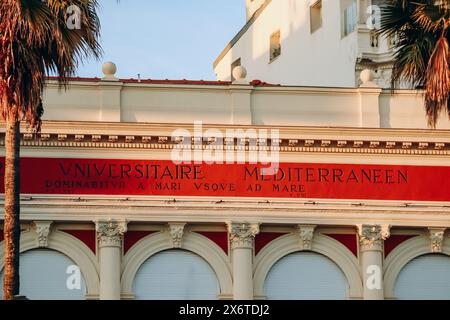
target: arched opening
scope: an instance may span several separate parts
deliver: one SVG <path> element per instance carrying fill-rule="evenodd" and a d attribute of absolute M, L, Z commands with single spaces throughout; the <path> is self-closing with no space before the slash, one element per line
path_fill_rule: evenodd
<path fill-rule="evenodd" d="M 426 254 L 418 257 L 410 261 L 400 272 L 396 280 L 394 292 L 397 299 L 412 300 L 450 300 L 450 257 L 445 255 L 435 254 Z"/>
<path fill-rule="evenodd" d="M 21 253 L 20 258 L 20 294 L 32 300 L 84 300 L 86 295 L 86 290 L 85 281 L 81 272 L 72 260 L 62 253 L 53 250 L 45 249 L 36 249 Z M 0 280 L 3 287 L 3 268 L 0 274 Z M 0 298 L 3 298 L 3 292 L 1 289 Z"/>
<path fill-rule="evenodd" d="M 220 291 L 219 284 L 216 274 L 208 263 L 201 257 L 191 252 L 183 250 L 168 250 L 156 254 L 147 259 L 140 267 L 133 282 L 133 289 L 136 299 L 141 300 L 216 300 Z"/>
<path fill-rule="evenodd" d="M 298 252 L 285 256 L 273 265 L 266 278 L 264 286 L 265 296 L 270 300 L 313 300 L 317 299 L 322 300 L 342 300 L 348 298 L 348 284 L 344 274 L 336 264 L 328 258 L 320 254 L 311 252 Z"/>

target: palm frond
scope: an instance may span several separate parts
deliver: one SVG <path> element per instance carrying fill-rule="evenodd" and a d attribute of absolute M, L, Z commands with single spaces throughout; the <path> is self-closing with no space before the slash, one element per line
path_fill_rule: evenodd
<path fill-rule="evenodd" d="M 450 0 L 439 1 L 431 0 L 417 0 L 413 1 L 399 0 L 387 0 L 386 4 L 382 9 L 381 27 L 379 33 L 385 36 L 395 36 L 398 40 L 394 46 L 394 59 L 391 83 L 391 88 L 394 92 L 400 84 L 405 82 L 414 87 L 425 87 L 425 107 L 430 127 L 435 127 L 438 117 L 446 107 L 450 118 L 449 79 L 449 63 L 450 59 L 448 45 L 450 38 L 447 27 L 450 23 Z"/>
<path fill-rule="evenodd" d="M 77 66 L 83 59 L 92 56 L 98 59 L 102 51 L 98 41 L 100 34 L 100 24 L 97 12 L 98 4 L 97 0 L 3 0 L 0 4 L 0 66 L 0 89 L 1 111 L 3 118 L 12 117 L 19 119 L 25 119 L 32 128 L 39 130 L 42 113 L 42 94 L 46 76 L 51 73 L 56 73 L 59 77 L 61 85 L 65 85 L 68 77 L 74 75 Z M 80 29 L 69 29 L 67 23 L 69 6 L 75 6 L 80 10 Z"/>
<path fill-rule="evenodd" d="M 425 104 L 430 126 L 435 127 L 439 114 L 447 108 L 450 90 L 450 79 L 449 56 L 449 45 L 447 40 L 445 37 L 441 37 L 438 41 L 435 50 L 430 59 L 426 75 L 427 78 L 425 100 Z"/>

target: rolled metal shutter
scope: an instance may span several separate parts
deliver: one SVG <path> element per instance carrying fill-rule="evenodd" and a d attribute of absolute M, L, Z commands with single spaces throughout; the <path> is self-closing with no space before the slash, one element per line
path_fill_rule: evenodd
<path fill-rule="evenodd" d="M 332 261 L 326 257 L 317 253 L 305 252 L 299 252 L 287 256 L 279 260 L 272 268 L 269 272 L 265 282 L 265 292 L 267 299 L 272 300 L 342 300 L 347 298 L 348 286 L 345 276 L 338 266 Z"/>
<path fill-rule="evenodd" d="M 20 259 L 20 294 L 32 300 L 84 300 L 86 293 L 85 283 L 82 274 L 81 277 L 80 289 L 69 289 L 67 285 L 67 281 L 71 275 L 66 273 L 69 266 L 75 266 L 74 262 L 63 254 L 55 251 L 42 249 L 25 252 L 21 254 Z M 3 286 L 3 271 L 2 269 L 0 282 Z M 3 298 L 3 292 L 0 292 L 0 298 Z"/>
<path fill-rule="evenodd" d="M 450 257 L 444 255 L 434 254 L 429 254 L 417 258 L 408 263 L 400 272 L 395 284 L 395 295 L 397 299 L 414 300 L 450 300 Z"/>
<path fill-rule="evenodd" d="M 219 284 L 215 273 L 207 262 L 196 254 L 181 250 L 170 250 L 156 254 L 143 263 L 136 275 L 133 285 L 133 290 L 137 300 L 214 300 L 218 298 L 219 290 Z"/>

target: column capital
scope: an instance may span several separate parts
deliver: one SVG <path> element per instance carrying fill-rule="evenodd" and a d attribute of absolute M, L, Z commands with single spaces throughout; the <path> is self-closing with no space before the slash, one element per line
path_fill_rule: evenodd
<path fill-rule="evenodd" d="M 97 237 L 99 247 L 121 247 L 122 243 L 122 236 L 126 233 L 127 229 L 127 221 L 105 220 L 107 221 L 96 221 L 96 225 Z"/>
<path fill-rule="evenodd" d="M 383 251 L 383 246 L 384 242 L 390 235 L 390 225 L 364 225 L 360 224 L 362 225 L 357 225 L 359 238 L 360 250 L 365 251 Z"/>
<path fill-rule="evenodd" d="M 232 249 L 241 248 L 247 248 L 252 249 L 255 236 L 260 232 L 259 224 L 239 223 L 229 222 L 227 224 L 229 236 L 230 241 Z"/>

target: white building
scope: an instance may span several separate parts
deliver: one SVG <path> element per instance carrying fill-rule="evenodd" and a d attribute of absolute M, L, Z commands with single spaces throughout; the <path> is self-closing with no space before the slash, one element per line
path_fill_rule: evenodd
<path fill-rule="evenodd" d="M 31 299 L 400 299 L 423 298 L 450 299 L 450 121 L 442 118 L 436 130 L 427 130 L 423 101 L 417 91 L 402 90 L 396 96 L 372 83 L 370 73 L 363 72 L 363 85 L 356 88 L 291 87 L 250 84 L 236 71 L 237 82 L 167 81 L 116 79 L 114 65 L 106 64 L 104 78 L 71 79 L 68 92 L 61 92 L 56 80 L 49 80 L 45 90 L 45 113 L 42 133 L 36 136 L 23 131 L 21 143 L 21 221 L 21 293 Z M 173 153 L 182 150 L 193 153 L 228 152 L 233 156 L 267 151 L 279 153 L 279 175 L 260 178 L 253 164 L 192 164 L 182 167 L 173 164 Z M 279 132 L 274 136 L 244 136 L 222 140 L 217 138 L 228 130 Z M 3 233 L 0 231 L 0 280 L 4 261 Z M 367 279 L 375 271 L 378 276 L 375 289 Z M 203 130 L 197 130 L 194 121 L 203 121 Z M 1 127 L 0 144 L 4 144 L 4 131 Z M 0 230 L 4 217 L 0 211 Z"/>
<path fill-rule="evenodd" d="M 248 78 L 276 84 L 302 86 L 353 87 L 359 85 L 359 74 L 363 69 L 370 68 L 375 72 L 375 82 L 384 87 L 390 86 L 391 63 L 392 59 L 391 39 L 386 39 L 377 36 L 374 29 L 379 21 L 377 7 L 383 0 L 247 0 L 247 23 L 225 48 L 214 63 L 214 69 L 218 80 L 232 80 L 232 69 L 237 65 L 244 65 L 248 72 Z"/>

